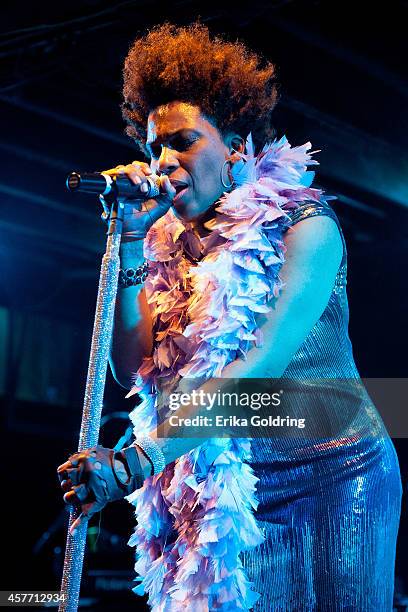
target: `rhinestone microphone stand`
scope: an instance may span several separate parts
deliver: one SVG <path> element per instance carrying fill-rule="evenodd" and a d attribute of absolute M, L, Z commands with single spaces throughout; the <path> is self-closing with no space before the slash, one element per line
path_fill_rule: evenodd
<path fill-rule="evenodd" d="M 83 408 L 81 428 L 79 438 L 78 451 L 97 445 L 98 441 L 110 344 L 112 333 L 115 304 L 120 264 L 119 253 L 123 223 L 124 205 L 115 198 L 112 203 L 109 220 L 109 227 L 105 253 L 102 260 L 88 370 Z M 74 538 L 71 534 L 69 529 L 80 513 L 79 509 L 73 508 L 70 513 L 69 525 L 67 538 L 60 595 L 59 612 L 76 612 L 78 607 L 82 570 L 86 541 L 88 520 L 83 520 L 78 527 Z"/>

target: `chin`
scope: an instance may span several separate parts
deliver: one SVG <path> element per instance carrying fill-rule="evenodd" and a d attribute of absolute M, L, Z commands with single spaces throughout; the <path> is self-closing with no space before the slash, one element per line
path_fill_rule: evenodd
<path fill-rule="evenodd" d="M 198 209 L 197 204 L 193 202 L 191 203 L 186 203 L 178 202 L 175 204 L 173 204 L 173 211 L 176 216 L 181 220 L 187 222 L 192 222 L 200 217 L 205 213 L 207 209 L 203 210 Z"/>
<path fill-rule="evenodd" d="M 218 202 L 211 202 L 203 206 L 194 201 L 189 201 L 185 202 L 181 201 L 173 203 L 172 209 L 177 218 L 186 222 L 193 222 L 201 219 L 203 222 L 210 218 L 214 215 L 215 208 Z"/>

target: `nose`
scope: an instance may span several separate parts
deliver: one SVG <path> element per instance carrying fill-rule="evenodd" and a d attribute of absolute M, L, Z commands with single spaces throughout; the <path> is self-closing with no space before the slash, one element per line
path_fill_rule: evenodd
<path fill-rule="evenodd" d="M 168 148 L 164 146 L 162 146 L 161 154 L 158 163 L 158 169 L 161 174 L 169 175 L 180 166 L 174 150 Z"/>

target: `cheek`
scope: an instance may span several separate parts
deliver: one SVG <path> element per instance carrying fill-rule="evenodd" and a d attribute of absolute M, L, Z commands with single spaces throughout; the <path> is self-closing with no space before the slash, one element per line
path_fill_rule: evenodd
<path fill-rule="evenodd" d="M 223 157 L 211 151 L 207 151 L 200 156 L 200 160 L 196 167 L 196 171 L 195 175 L 198 180 L 199 178 L 199 190 L 204 193 L 217 196 L 222 192 L 221 173 L 222 165 L 224 161 Z"/>

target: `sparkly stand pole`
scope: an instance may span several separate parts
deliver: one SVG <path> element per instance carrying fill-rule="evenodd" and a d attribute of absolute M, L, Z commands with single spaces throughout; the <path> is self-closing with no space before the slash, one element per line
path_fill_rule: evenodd
<path fill-rule="evenodd" d="M 83 408 L 82 420 L 78 447 L 78 451 L 97 445 L 98 441 L 110 344 L 112 332 L 115 303 L 120 264 L 119 251 L 123 221 L 124 206 L 115 200 L 111 210 L 106 250 L 102 260 L 92 340 Z M 78 528 L 75 537 L 71 536 L 68 530 L 61 588 L 59 610 L 65 612 L 76 612 L 78 608 L 82 569 L 86 542 L 88 520 L 83 520 Z M 69 528 L 80 514 L 80 510 L 73 508 L 70 513 Z"/>

